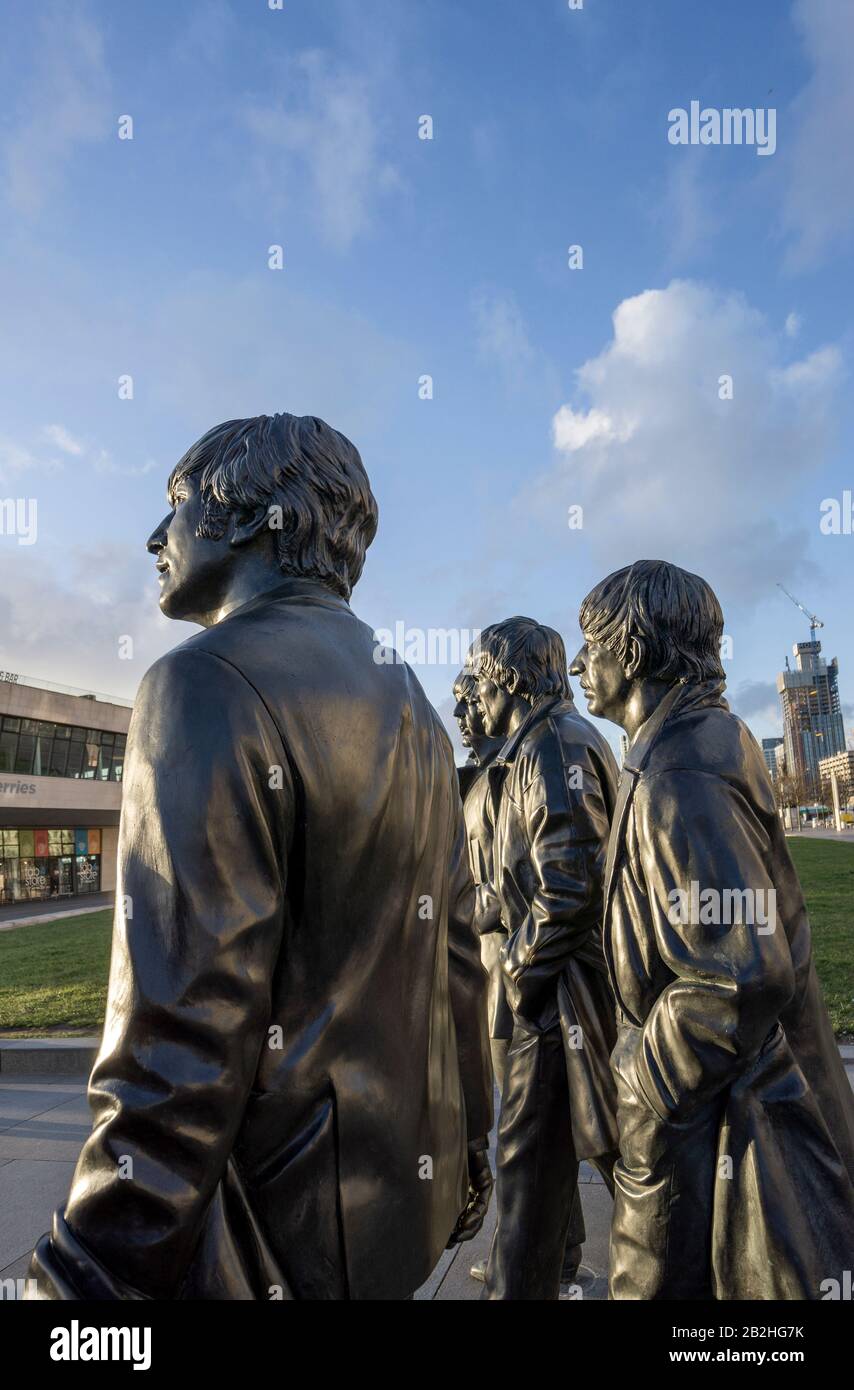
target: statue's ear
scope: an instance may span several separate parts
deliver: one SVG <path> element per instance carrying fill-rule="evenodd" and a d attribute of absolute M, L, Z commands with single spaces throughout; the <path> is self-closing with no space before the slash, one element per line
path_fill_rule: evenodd
<path fill-rule="evenodd" d="M 237 547 L 250 543 L 269 530 L 273 529 L 273 524 L 270 513 L 270 509 L 264 506 L 260 506 L 249 512 L 244 512 L 234 519 L 232 533 L 230 539 L 230 545 Z"/>
<path fill-rule="evenodd" d="M 517 693 L 520 678 L 518 671 L 510 667 L 509 676 L 506 687 L 509 694 L 514 695 Z"/>
<path fill-rule="evenodd" d="M 626 678 L 630 680 L 637 676 L 642 664 L 643 658 L 643 649 L 641 644 L 636 637 L 629 638 L 628 658 L 624 669 Z"/>

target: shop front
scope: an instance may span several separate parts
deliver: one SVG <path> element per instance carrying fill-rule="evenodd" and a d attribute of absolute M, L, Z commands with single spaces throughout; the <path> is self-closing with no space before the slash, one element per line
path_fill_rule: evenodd
<path fill-rule="evenodd" d="M 99 892 L 101 887 L 102 832 L 100 828 L 72 827 L 55 829 L 0 828 L 0 904 L 61 899 Z"/>

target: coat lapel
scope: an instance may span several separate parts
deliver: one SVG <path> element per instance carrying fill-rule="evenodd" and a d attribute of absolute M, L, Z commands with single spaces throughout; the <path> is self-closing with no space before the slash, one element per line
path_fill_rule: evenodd
<path fill-rule="evenodd" d="M 650 716 L 641 727 L 629 749 L 623 765 L 612 823 L 605 871 L 604 908 L 606 921 L 617 864 L 624 841 L 623 832 L 626 819 L 638 778 L 646 763 L 654 743 L 663 726 L 686 687 L 676 684 L 670 689 Z"/>

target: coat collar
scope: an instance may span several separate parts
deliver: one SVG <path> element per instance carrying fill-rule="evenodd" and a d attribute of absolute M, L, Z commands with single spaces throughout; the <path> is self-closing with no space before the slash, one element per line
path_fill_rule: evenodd
<path fill-rule="evenodd" d="M 516 730 L 509 737 L 494 759 L 493 765 L 505 766 L 514 761 L 522 743 L 534 726 L 549 715 L 554 708 L 566 698 L 557 695 L 545 697 L 535 703 Z"/>
<path fill-rule="evenodd" d="M 623 830 L 628 809 L 638 778 L 646 766 L 655 744 L 668 720 L 705 705 L 726 705 L 722 698 L 724 683 L 721 679 L 685 684 L 678 683 L 671 687 L 659 704 L 637 732 L 624 760 L 612 822 L 604 879 L 604 910 L 606 919 L 612 891 L 615 870 L 623 839 Z"/>
<path fill-rule="evenodd" d="M 682 714 L 705 705 L 716 704 L 726 705 L 722 698 L 724 683 L 721 679 L 685 684 L 678 683 L 671 687 L 650 716 L 638 730 L 627 752 L 623 766 L 631 772 L 637 773 L 643 770 L 655 743 L 664 725 L 670 717 Z"/>
<path fill-rule="evenodd" d="M 327 606 L 341 609 L 347 612 L 351 611 L 348 601 L 332 591 L 329 587 L 318 581 L 297 576 L 283 576 L 282 582 L 274 587 L 259 594 L 232 610 L 222 621 L 227 622 L 239 615 L 244 615 L 255 609 L 284 600 L 320 602 Z"/>

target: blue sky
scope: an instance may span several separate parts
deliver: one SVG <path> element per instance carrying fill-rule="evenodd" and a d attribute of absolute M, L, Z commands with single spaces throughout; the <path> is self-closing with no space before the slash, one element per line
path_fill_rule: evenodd
<path fill-rule="evenodd" d="M 129 696 L 152 660 L 191 631 L 161 618 L 146 537 L 165 511 L 163 485 L 176 458 L 218 420 L 281 409 L 322 415 L 358 443 L 379 501 L 382 519 L 353 607 L 376 628 L 474 628 L 521 611 L 557 626 L 574 654 L 579 599 L 602 574 L 640 557 L 666 557 L 704 574 L 721 594 L 733 653 L 726 663 L 731 701 L 760 737 L 780 729 L 774 675 L 809 625 L 775 586 L 780 580 L 824 619 L 825 655 L 839 655 L 847 728 L 854 728 L 854 641 L 850 619 L 853 535 L 822 535 L 820 503 L 850 490 L 854 97 L 849 79 L 854 7 L 846 0 L 723 0 L 712 6 L 675 0 L 585 0 L 581 11 L 551 0 L 285 0 L 280 12 L 263 0 L 67 5 L 6 0 L 0 61 L 3 96 L 0 130 L 0 498 L 37 499 L 37 542 L 0 533 L 0 668 Z M 668 141 L 668 112 L 703 106 L 776 109 L 776 152 L 763 158 L 753 146 L 675 146 Z M 447 718 L 450 667 L 424 664 L 418 674 Z M 284 269 L 268 269 L 268 247 L 283 246 Z M 583 269 L 568 268 L 568 246 L 582 245 Z M 433 376 L 434 399 L 419 399 L 419 377 Z M 417 138 L 421 116 L 433 117 L 433 140 Z M 121 375 L 133 376 L 133 399 L 118 399 Z M 130 115 L 134 139 L 118 139 L 119 117 Z M 583 507 L 583 527 L 568 527 L 569 506 Z M 721 376 L 732 377 L 732 399 L 719 399 Z"/>

